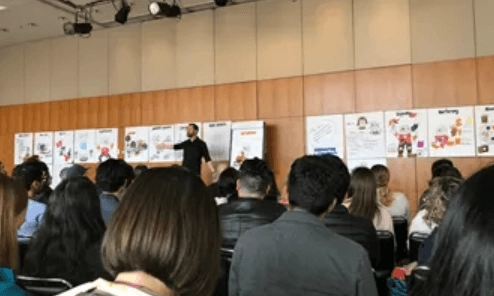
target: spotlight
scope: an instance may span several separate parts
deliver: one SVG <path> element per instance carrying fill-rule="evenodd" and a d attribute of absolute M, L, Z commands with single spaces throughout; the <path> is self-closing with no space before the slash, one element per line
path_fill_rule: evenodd
<path fill-rule="evenodd" d="M 131 8 L 125 0 L 122 0 L 121 8 L 118 11 L 115 16 L 115 21 L 121 24 L 125 24 L 127 22 L 129 14 L 131 10 Z"/>
<path fill-rule="evenodd" d="M 63 25 L 63 28 L 66 35 L 76 35 L 74 34 L 83 35 L 89 35 L 91 32 L 93 28 L 91 24 L 89 23 L 74 23 L 68 22 Z"/>
<path fill-rule="evenodd" d="M 216 6 L 221 7 L 223 7 L 227 5 L 228 1 L 229 0 L 216 0 L 214 1 L 216 5 Z"/>
<path fill-rule="evenodd" d="M 181 9 L 174 1 L 173 6 L 163 2 L 151 2 L 149 6 L 149 11 L 151 15 L 156 16 L 174 17 L 178 17 L 181 16 Z"/>

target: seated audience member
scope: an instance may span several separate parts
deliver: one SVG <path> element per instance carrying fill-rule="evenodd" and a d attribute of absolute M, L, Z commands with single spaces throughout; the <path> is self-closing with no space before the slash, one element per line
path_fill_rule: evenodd
<path fill-rule="evenodd" d="M 331 159 L 318 156 L 305 156 L 298 159 L 293 163 L 288 177 L 286 197 L 289 201 L 291 209 L 274 222 L 248 231 L 241 236 L 235 247 L 229 280 L 229 296 L 269 295 L 304 296 L 321 295 L 344 296 L 357 295 L 376 296 L 377 292 L 374 278 L 368 254 L 362 246 L 329 230 L 321 220 L 325 213 L 333 207 L 337 197 L 344 195 L 346 187 L 345 175 L 348 167 L 337 157 Z"/>
<path fill-rule="evenodd" d="M 68 178 L 58 185 L 54 191 L 42 223 L 35 233 L 26 256 L 22 273 L 24 275 L 45 278 L 62 278 L 75 285 L 94 280 L 100 277 L 110 278 L 103 268 L 100 257 L 100 249 L 103 236 L 106 228 L 100 212 L 100 204 L 95 185 L 85 177 Z"/>
<path fill-rule="evenodd" d="M 67 178 L 72 178 L 85 177 L 88 169 L 80 165 L 76 164 L 75 164 L 68 168 L 67 173 Z"/>
<path fill-rule="evenodd" d="M 220 205 L 219 210 L 223 233 L 223 247 L 233 248 L 240 235 L 249 229 L 270 223 L 277 219 L 282 213 L 286 211 L 285 207 L 277 203 L 263 200 L 269 188 L 269 179 L 266 178 L 265 171 L 269 169 L 264 161 L 258 158 L 245 160 L 240 167 L 238 181 L 237 180 L 238 199 L 225 204 Z"/>
<path fill-rule="evenodd" d="M 358 167 L 352 172 L 348 194 L 349 199 L 345 205 L 348 206 L 350 214 L 360 217 L 368 218 L 372 220 L 376 230 L 388 231 L 394 234 L 393 219 L 386 209 L 378 203 L 377 196 L 377 184 L 374 175 L 370 169 L 363 167 Z"/>
<path fill-rule="evenodd" d="M 67 179 L 67 175 L 69 168 L 70 167 L 66 167 L 62 169 L 61 168 L 59 176 L 61 182 L 62 181 L 63 181 Z"/>
<path fill-rule="evenodd" d="M 7 173 L 4 166 L 3 162 L 0 161 L 0 174 L 8 175 L 7 174 Z"/>
<path fill-rule="evenodd" d="M 269 188 L 267 193 L 263 200 L 265 200 L 277 202 L 280 200 L 281 196 L 280 192 L 277 185 L 274 173 L 269 167 L 266 168 L 268 168 L 265 173 L 269 181 Z"/>
<path fill-rule="evenodd" d="M 219 179 L 217 183 L 219 191 L 219 195 L 215 199 L 216 203 L 219 205 L 238 199 L 237 184 L 239 172 L 236 169 L 231 167 L 224 170 L 220 175 Z"/>
<path fill-rule="evenodd" d="M 412 296 L 484 296 L 493 295 L 494 287 L 494 200 L 492 196 L 494 189 L 494 166 L 490 166 L 480 170 L 467 179 L 451 197 L 446 214 L 438 230 L 436 239 L 429 263 L 430 270 L 423 284 L 412 287 Z"/>
<path fill-rule="evenodd" d="M 18 184 L 12 179 L 4 174 L 0 174 L 0 231 L 1 235 L 0 240 L 0 295 L 11 296 L 28 296 L 26 292 L 16 285 L 15 276 L 13 270 L 17 268 L 18 264 L 18 245 L 16 233 L 17 229 L 23 224 L 25 217 L 27 208 L 28 200 L 27 192 Z"/>
<path fill-rule="evenodd" d="M 136 178 L 141 175 L 141 174 L 147 170 L 148 170 L 148 167 L 145 165 L 137 165 L 134 169 L 134 174 Z"/>
<path fill-rule="evenodd" d="M 447 176 L 451 177 L 462 178 L 460 171 L 456 168 L 451 160 L 447 159 L 439 159 L 434 162 L 431 166 L 431 181 L 437 177 L 447 177 Z M 430 189 L 426 189 L 422 194 L 419 201 L 419 208 L 422 209 L 424 205 L 425 199 Z M 430 181 L 429 184 L 430 187 Z"/>
<path fill-rule="evenodd" d="M 228 164 L 226 163 L 221 163 L 217 165 L 215 173 L 213 174 L 213 178 L 212 182 L 208 187 L 208 191 L 211 197 L 211 198 L 215 198 L 219 196 L 220 196 L 220 194 L 218 186 L 218 181 L 221 174 L 224 170 L 228 168 Z"/>
<path fill-rule="evenodd" d="M 325 225 L 332 231 L 340 235 L 350 239 L 362 245 L 368 252 L 371 263 L 374 267 L 378 263 L 379 255 L 379 243 L 375 227 L 369 218 L 359 217 L 351 215 L 346 207 L 342 205 L 344 199 L 350 182 L 350 175 L 347 170 L 346 171 L 342 171 L 341 180 L 338 184 L 342 188 L 334 192 L 340 194 L 334 196 L 336 203 L 335 207 L 330 212 L 326 213 L 323 220 Z M 336 156 L 330 155 L 325 156 L 332 160 Z"/>
<path fill-rule="evenodd" d="M 438 177 L 432 180 L 428 195 L 425 200 L 424 208 L 418 212 L 411 222 L 409 229 L 409 234 L 416 232 L 431 234 L 432 232 L 440 223 L 446 210 L 449 196 L 454 193 L 461 183 L 461 179 L 450 177 Z"/>
<path fill-rule="evenodd" d="M 46 209 L 46 205 L 33 199 L 44 190 L 49 178 L 46 169 L 45 171 L 46 164 L 38 161 L 30 161 L 17 166 L 14 168 L 13 175 L 14 179 L 19 182 L 27 192 L 29 198 L 28 203 L 26 216 L 24 222 L 17 232 L 19 239 L 24 240 L 30 239 L 35 231 L 41 223 Z"/>
<path fill-rule="evenodd" d="M 121 197 L 124 191 L 130 184 L 134 176 L 133 168 L 124 161 L 119 159 L 109 159 L 97 166 L 96 173 L 96 185 L 103 191 L 100 195 L 101 214 L 107 226 L 113 214 L 117 208 Z"/>
<path fill-rule="evenodd" d="M 121 203 L 109 225 L 103 241 L 102 252 L 102 259 L 106 268 L 116 278 L 113 283 L 100 279 L 94 282 L 82 285 L 60 295 L 63 296 L 84 295 L 129 296 L 212 295 L 219 277 L 221 235 L 216 204 L 209 196 L 205 185 L 199 177 L 190 171 L 174 167 L 172 168 L 152 168 L 142 174 L 125 193 Z"/>
<path fill-rule="evenodd" d="M 394 192 L 390 190 L 388 186 L 390 179 L 390 171 L 386 166 L 382 165 L 374 165 L 371 169 L 375 177 L 377 184 L 377 196 L 380 203 L 390 214 L 393 217 L 400 217 L 405 218 L 408 222 L 411 219 L 410 214 L 411 214 L 409 202 L 407 198 L 403 193 L 399 192 Z"/>

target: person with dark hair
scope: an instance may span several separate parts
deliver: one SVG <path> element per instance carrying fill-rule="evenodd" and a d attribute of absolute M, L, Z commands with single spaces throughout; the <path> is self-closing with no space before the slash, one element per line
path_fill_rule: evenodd
<path fill-rule="evenodd" d="M 430 182 L 429 180 L 429 187 L 430 187 L 434 179 L 440 177 L 451 177 L 459 179 L 463 179 L 461 172 L 457 168 L 452 165 L 452 162 L 447 159 L 442 159 L 433 163 L 431 169 L 432 177 Z M 419 204 L 419 209 L 423 209 L 425 205 L 425 201 L 430 190 L 430 188 L 426 189 L 420 197 Z"/>
<path fill-rule="evenodd" d="M 148 167 L 145 165 L 144 165 L 140 164 L 142 165 L 137 165 L 134 169 L 134 174 L 136 178 L 141 175 L 141 174 L 147 170 L 148 170 Z"/>
<path fill-rule="evenodd" d="M 99 165 L 96 170 L 96 184 L 102 191 L 100 197 L 101 213 L 106 224 L 108 224 L 119 203 L 121 197 L 124 191 L 131 183 L 134 177 L 134 171 L 132 167 L 123 160 L 119 159 L 108 159 Z"/>
<path fill-rule="evenodd" d="M 26 211 L 28 203 L 28 199 L 27 192 L 15 181 L 4 174 L 0 174 L 0 231 L 1 235 L 0 242 L 0 295 L 19 296 L 26 296 L 29 294 L 16 285 L 15 276 L 13 270 L 18 269 L 18 243 L 16 233 L 17 229 L 23 224 L 26 215 Z"/>
<path fill-rule="evenodd" d="M 217 181 L 219 195 L 214 199 L 218 205 L 226 203 L 230 201 L 238 199 L 237 185 L 237 181 L 239 176 L 239 172 L 233 167 L 229 167 L 220 174 L 218 182 Z"/>
<path fill-rule="evenodd" d="M 241 235 L 246 231 L 253 228 L 273 222 L 285 212 L 286 208 L 280 204 L 273 202 L 263 200 L 269 189 L 270 180 L 265 173 L 268 168 L 266 162 L 258 158 L 246 159 L 242 164 L 239 170 L 236 188 L 238 192 L 238 199 L 219 206 L 220 218 L 223 231 L 223 246 L 227 248 L 233 248 Z"/>
<path fill-rule="evenodd" d="M 332 231 L 340 235 L 350 239 L 358 243 L 366 249 L 373 267 L 377 265 L 380 255 L 379 250 L 379 243 L 376 231 L 371 219 L 363 217 L 359 217 L 352 215 L 349 211 L 343 204 L 344 199 L 350 182 L 350 175 L 348 170 L 341 170 L 341 181 L 339 184 L 342 188 L 334 197 L 336 201 L 336 205 L 331 211 L 326 213 L 323 220 L 325 225 Z M 330 155 L 324 155 L 330 161 L 335 161 L 336 156 Z"/>
<path fill-rule="evenodd" d="M 202 159 L 204 159 L 212 173 L 215 173 L 215 169 L 210 156 L 208 148 L 206 143 L 198 137 L 199 128 L 196 124 L 192 123 L 187 126 L 187 136 L 189 139 L 181 143 L 173 145 L 166 145 L 166 149 L 182 150 L 184 151 L 182 165 L 190 170 L 200 176 L 201 172 L 201 167 Z"/>
<path fill-rule="evenodd" d="M 39 156 L 35 155 L 27 159 L 25 163 L 37 163 L 41 165 L 43 171 L 46 176 L 46 181 L 42 183 L 42 187 L 41 187 L 39 192 L 34 196 L 33 200 L 40 202 L 46 205 L 48 204 L 48 201 L 52 192 L 53 191 L 51 187 L 50 187 L 52 183 L 52 177 L 50 174 L 48 166 L 43 162 L 39 160 Z"/>
<path fill-rule="evenodd" d="M 221 173 L 229 167 L 227 163 L 219 163 L 216 168 L 216 170 L 212 177 L 212 182 L 208 187 L 208 191 L 211 197 L 211 198 L 215 198 L 221 195 L 221 194 L 218 187 L 219 176 L 220 178 Z"/>
<path fill-rule="evenodd" d="M 280 192 L 276 182 L 276 180 L 274 172 L 268 167 L 267 168 L 265 172 L 266 176 L 267 177 L 269 181 L 269 189 L 264 199 L 265 200 L 271 201 L 278 202 L 280 198 Z"/>
<path fill-rule="evenodd" d="M 45 204 L 35 200 L 36 197 L 45 190 L 46 185 L 49 179 L 49 175 L 46 169 L 46 164 L 38 161 L 29 161 L 15 167 L 13 171 L 13 177 L 26 191 L 29 197 L 27 209 L 26 218 L 24 222 L 18 231 L 18 238 L 21 240 L 29 240 L 42 221 L 46 208 Z"/>
<path fill-rule="evenodd" d="M 217 207 L 213 200 L 209 198 L 205 184 L 196 174 L 182 168 L 152 168 L 143 173 L 130 187 L 125 193 L 121 203 L 110 223 L 104 237 L 102 249 L 102 259 L 105 267 L 116 278 L 113 283 L 101 279 L 75 288 L 59 296 L 89 295 L 122 296 L 126 295 L 147 296 L 192 295 L 190 296 L 212 295 L 219 277 L 221 233 Z"/>
<path fill-rule="evenodd" d="M 100 204 L 95 185 L 85 177 L 75 177 L 63 181 L 57 186 L 52 195 L 43 222 L 36 231 L 30 243 L 30 247 L 26 255 L 22 275 L 46 278 L 62 278 L 76 285 L 102 277 L 110 278 L 103 268 L 99 253 L 103 236 L 106 228 L 100 212 Z"/>
<path fill-rule="evenodd" d="M 372 166 L 371 170 L 376 180 L 377 186 L 377 197 L 380 204 L 389 212 L 392 217 L 401 217 L 407 219 L 409 222 L 411 218 L 411 214 L 409 202 L 406 196 L 401 192 L 394 191 L 390 190 L 389 186 L 390 176 L 390 172 L 388 168 L 383 165 L 378 164 L 373 166 Z"/>
<path fill-rule="evenodd" d="M 66 178 L 75 178 L 87 176 L 86 175 L 88 169 L 80 165 L 76 164 L 75 164 L 68 168 Z"/>
<path fill-rule="evenodd" d="M 494 190 L 494 166 L 491 165 L 480 170 L 464 181 L 450 199 L 446 213 L 438 230 L 431 257 L 428 263 L 430 270 L 425 276 L 425 280 L 422 284 L 411 287 L 411 296 L 488 296 L 493 294 L 494 288 L 494 200 L 491 195 Z"/>
<path fill-rule="evenodd" d="M 8 175 L 7 174 L 7 173 L 5 169 L 4 165 L 2 161 L 0 161 L 0 174 Z"/>
<path fill-rule="evenodd" d="M 365 296 L 377 296 L 377 290 L 368 254 L 362 246 L 329 230 L 321 220 L 322 216 L 335 205 L 336 199 L 344 195 L 348 186 L 347 167 L 339 158 L 330 159 L 319 156 L 305 156 L 298 159 L 293 163 L 288 177 L 286 194 L 291 208 L 272 223 L 252 229 L 241 236 L 235 247 L 229 280 L 229 296 L 272 295 L 298 296 L 302 295 Z"/>
<path fill-rule="evenodd" d="M 434 173 L 438 168 L 443 167 L 454 167 L 454 166 L 453 162 L 449 159 L 443 158 L 441 159 L 435 160 L 431 166 L 431 174 L 434 178 L 435 173 Z"/>
<path fill-rule="evenodd" d="M 393 220 L 390 214 L 386 210 L 386 209 L 379 204 L 377 198 L 377 184 L 374 175 L 370 169 L 365 167 L 358 167 L 352 171 L 348 194 L 349 200 L 344 204 L 348 207 L 350 214 L 360 217 L 363 217 L 372 220 L 376 230 L 390 231 L 394 235 L 394 229 Z"/>

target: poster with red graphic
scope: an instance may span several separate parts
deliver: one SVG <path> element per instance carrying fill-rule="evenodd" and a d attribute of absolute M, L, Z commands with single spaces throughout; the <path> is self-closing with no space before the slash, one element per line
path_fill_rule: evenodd
<path fill-rule="evenodd" d="M 390 158 L 403 157 L 428 157 L 427 140 L 428 136 L 427 131 L 427 110 L 405 110 L 385 111 L 385 120 L 387 132 L 386 137 L 386 156 Z"/>

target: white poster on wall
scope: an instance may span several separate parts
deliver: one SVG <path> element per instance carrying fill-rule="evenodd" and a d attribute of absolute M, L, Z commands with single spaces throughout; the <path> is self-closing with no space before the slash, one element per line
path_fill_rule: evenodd
<path fill-rule="evenodd" d="M 149 127 L 126 127 L 125 132 L 124 143 L 125 153 L 124 157 L 127 162 L 149 162 Z"/>
<path fill-rule="evenodd" d="M 161 126 L 153 126 L 149 127 L 149 162 L 175 162 L 175 151 L 171 149 L 166 149 L 166 144 L 175 144 L 174 137 L 175 139 L 174 126 L 172 125 L 165 125 Z"/>
<path fill-rule="evenodd" d="M 58 131 L 54 133 L 54 141 L 55 145 L 54 152 L 54 164 L 68 164 L 73 163 L 74 159 L 74 131 Z"/>
<path fill-rule="evenodd" d="M 428 113 L 429 155 L 432 157 L 448 157 L 471 156 L 475 156 L 476 152 L 475 142 L 474 111 L 474 107 L 455 107 L 451 108 L 428 109 Z"/>
<path fill-rule="evenodd" d="M 343 115 L 327 115 L 325 116 L 312 116 L 306 117 L 306 136 L 307 154 L 312 155 L 320 155 L 329 154 L 336 155 L 342 159 L 344 156 L 344 136 Z"/>
<path fill-rule="evenodd" d="M 33 134 L 31 133 L 17 133 L 19 134 L 15 134 L 14 145 L 15 145 L 14 150 L 14 164 L 16 165 L 20 164 L 26 160 L 28 158 L 33 155 Z"/>
<path fill-rule="evenodd" d="M 53 164 L 53 153 L 54 155 L 53 146 L 53 132 L 39 132 L 34 134 L 34 155 L 38 155 L 40 160 L 48 164 Z"/>
<path fill-rule="evenodd" d="M 98 155 L 96 151 L 95 138 L 95 130 L 89 129 L 91 130 L 76 130 L 74 134 L 74 159 L 75 163 L 96 163 L 98 160 Z"/>
<path fill-rule="evenodd" d="M 204 139 L 203 139 L 206 143 L 212 159 L 214 161 L 229 161 L 230 157 L 231 143 L 231 121 L 226 121 L 224 122 L 215 122 L 203 123 L 203 133 Z"/>
<path fill-rule="evenodd" d="M 385 111 L 385 119 L 387 132 L 386 139 L 386 156 L 390 158 L 401 157 L 428 157 L 427 142 L 428 135 L 427 132 L 427 110 L 424 109 L 420 110 L 405 110 Z"/>
<path fill-rule="evenodd" d="M 346 114 L 345 119 L 346 149 L 347 159 L 354 159 L 381 158 L 386 157 L 385 140 L 384 115 L 383 112 L 368 112 L 370 113 Z"/>
<path fill-rule="evenodd" d="M 494 104 L 489 106 L 476 106 L 475 109 L 476 138 L 476 147 L 477 156 L 494 156 Z"/>
<path fill-rule="evenodd" d="M 55 163 L 54 165 L 53 163 L 52 178 L 52 183 L 51 187 L 54 188 L 58 185 L 61 181 L 60 175 L 63 169 L 67 168 L 67 169 L 72 166 L 72 164 L 66 163 Z"/>
<path fill-rule="evenodd" d="M 175 127 L 175 144 L 181 143 L 187 140 L 188 140 L 187 132 L 187 128 L 189 124 L 190 123 L 183 123 L 181 124 L 176 124 Z M 183 150 L 176 150 L 175 153 L 175 160 L 181 162 L 183 159 Z M 201 138 L 202 132 L 202 127 L 200 122 L 195 122 L 195 123 L 199 128 L 199 130 L 198 137 Z"/>
<path fill-rule="evenodd" d="M 366 159 L 351 159 L 347 160 L 347 165 L 350 172 L 352 172 L 355 168 L 360 167 L 365 167 L 370 169 L 372 166 L 377 165 L 382 165 L 387 166 L 387 159 L 385 158 L 370 158 Z"/>
<path fill-rule="evenodd" d="M 105 129 L 100 129 L 96 130 L 95 135 L 96 152 L 98 160 L 98 162 L 103 162 L 108 159 L 113 158 L 118 158 L 119 154 L 118 145 L 118 128 L 109 128 Z"/>
<path fill-rule="evenodd" d="M 242 163 L 246 159 L 250 159 L 256 157 L 263 159 L 264 157 L 265 136 L 264 129 L 264 121 L 251 121 L 249 122 L 236 122 L 232 124 L 232 137 L 230 166 L 239 169 Z"/>

